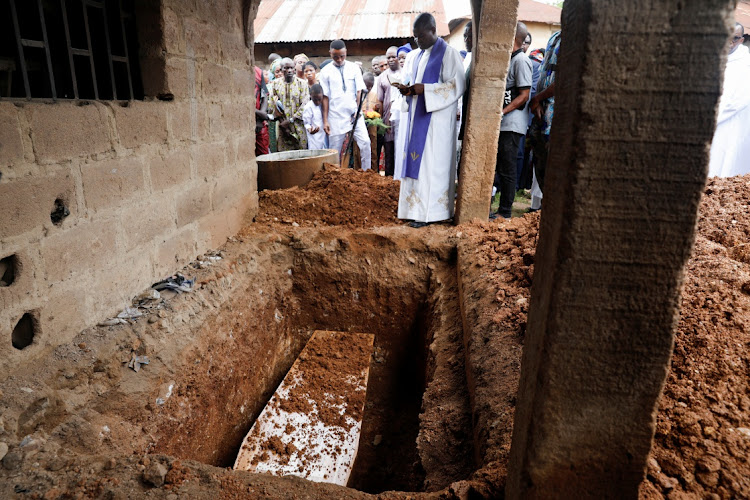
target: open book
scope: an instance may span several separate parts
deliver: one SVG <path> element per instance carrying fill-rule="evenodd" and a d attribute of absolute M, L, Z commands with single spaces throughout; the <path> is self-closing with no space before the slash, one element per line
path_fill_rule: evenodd
<path fill-rule="evenodd" d="M 391 80 L 390 75 L 388 74 L 386 74 L 386 76 L 390 85 L 399 88 L 397 87 L 402 87 L 404 86 L 401 82 L 397 80 L 395 81 Z"/>

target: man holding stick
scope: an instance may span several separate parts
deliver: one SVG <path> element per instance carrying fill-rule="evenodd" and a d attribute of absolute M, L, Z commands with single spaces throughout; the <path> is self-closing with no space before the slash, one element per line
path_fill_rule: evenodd
<path fill-rule="evenodd" d="M 363 117 L 360 113 L 355 125 L 353 121 L 356 115 L 362 92 L 366 90 L 361 71 L 357 65 L 346 60 L 347 53 L 345 43 L 341 40 L 336 40 L 330 43 L 330 55 L 333 62 L 321 70 L 319 77 L 319 81 L 324 93 L 322 104 L 322 111 L 324 130 L 329 137 L 329 148 L 341 151 L 347 133 L 353 130 L 353 136 L 360 150 L 362 170 L 368 170 L 371 166 L 370 141 Z"/>

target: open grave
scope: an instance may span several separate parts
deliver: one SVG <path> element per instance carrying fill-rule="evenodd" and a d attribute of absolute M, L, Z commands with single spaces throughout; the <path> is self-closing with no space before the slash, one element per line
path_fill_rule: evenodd
<path fill-rule="evenodd" d="M 245 278 L 249 286 L 220 310 L 199 335 L 201 347 L 193 349 L 186 362 L 187 378 L 153 419 L 160 437 L 150 451 L 192 459 L 218 466 L 229 466 L 234 463 L 241 441 L 314 331 L 323 329 L 354 332 L 372 332 L 375 339 L 358 457 L 349 485 L 371 493 L 390 489 L 419 491 L 426 475 L 421 466 L 416 446 L 423 393 L 433 374 L 436 354 L 430 355 L 430 346 L 446 346 L 458 360 L 463 352 L 459 309 L 441 315 L 435 310 L 442 302 L 457 303 L 455 265 L 447 249 L 442 262 L 438 255 L 393 247 L 407 244 L 408 238 L 394 244 L 391 237 L 367 234 L 346 236 L 314 232 L 283 239 L 268 248 L 258 272 Z M 455 390 L 462 395 L 460 419 L 452 425 L 460 438 L 450 452 L 458 461 L 471 455 L 467 392 L 461 364 L 456 371 Z"/>
<path fill-rule="evenodd" d="M 118 498 L 149 497 L 230 498 L 497 498 L 504 489 L 539 215 L 453 227 L 436 225 L 417 232 L 392 220 L 393 183 L 372 174 L 327 169 L 316 176 L 309 188 L 261 194 L 261 215 L 212 256 L 181 271 L 196 280 L 193 293 L 165 293 L 137 319 L 125 324 L 90 328 L 39 362 L 28 363 L 0 385 L 0 441 L 9 445 L 0 468 L 0 496 Z M 673 493 L 743 497 L 749 492 L 746 423 L 750 415 L 747 369 L 748 259 L 747 184 L 716 180 L 705 197 L 696 251 L 689 267 L 673 370 L 662 398 L 654 448 L 640 496 L 654 499 Z M 316 330 L 373 334 L 373 343 L 358 453 L 347 487 L 231 470 L 245 437 Z M 134 356 L 149 359 L 137 372 L 127 366 Z"/>

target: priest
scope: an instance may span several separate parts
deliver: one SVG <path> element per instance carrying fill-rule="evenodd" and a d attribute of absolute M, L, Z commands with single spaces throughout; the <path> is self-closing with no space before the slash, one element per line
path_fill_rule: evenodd
<path fill-rule="evenodd" d="M 436 33 L 435 17 L 428 13 L 422 13 L 416 19 L 413 26 L 414 37 L 419 49 L 409 53 L 405 66 L 406 72 L 404 83 L 393 83 L 404 97 L 402 118 L 407 120 L 400 125 L 406 132 L 403 148 L 403 162 L 395 167 L 398 175 L 401 179 L 398 213 L 399 218 L 411 221 L 409 225 L 416 228 L 423 227 L 430 223 L 453 218 L 454 210 L 456 167 L 456 118 L 459 101 L 465 89 L 465 79 L 462 58 L 457 50 L 447 45 Z"/>

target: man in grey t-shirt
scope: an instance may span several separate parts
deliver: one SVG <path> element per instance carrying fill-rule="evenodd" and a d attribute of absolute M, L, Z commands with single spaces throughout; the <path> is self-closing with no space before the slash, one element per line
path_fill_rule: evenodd
<path fill-rule="evenodd" d="M 515 197 L 517 156 L 521 139 L 526 133 L 528 126 L 528 113 L 527 109 L 532 83 L 533 66 L 531 62 L 523 51 L 522 47 L 529 31 L 523 22 L 518 22 L 506 85 L 503 107 L 503 115 L 499 137 L 495 177 L 494 185 L 500 193 L 500 202 L 497 214 L 491 214 L 490 218 L 495 219 L 498 215 L 510 219 L 512 206 Z"/>

